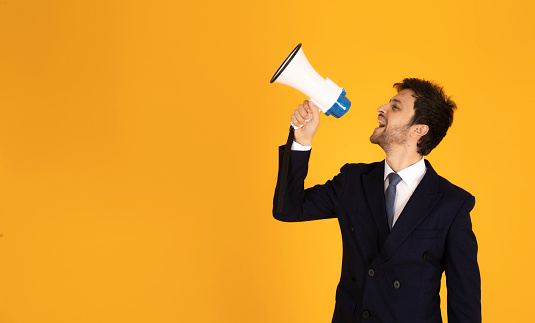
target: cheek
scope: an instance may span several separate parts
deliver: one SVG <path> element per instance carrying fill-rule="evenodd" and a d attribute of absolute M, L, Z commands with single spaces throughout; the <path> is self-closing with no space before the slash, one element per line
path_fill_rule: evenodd
<path fill-rule="evenodd" d="M 392 120 L 389 119 L 388 126 L 390 128 L 395 129 L 399 129 L 403 127 L 406 124 L 403 119 L 399 118 L 396 118 Z"/>
<path fill-rule="evenodd" d="M 412 121 L 414 116 L 414 111 L 410 111 L 406 113 L 405 116 L 404 116 L 407 122 L 408 123 Z"/>

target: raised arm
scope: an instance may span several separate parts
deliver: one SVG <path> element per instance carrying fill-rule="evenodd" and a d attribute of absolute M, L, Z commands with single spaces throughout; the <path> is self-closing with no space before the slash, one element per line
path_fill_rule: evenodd
<path fill-rule="evenodd" d="M 290 151 L 290 160 L 288 173 L 284 174 L 282 165 L 285 152 L 283 147 L 279 147 L 279 171 L 277 185 L 275 192 L 273 214 L 276 219 L 289 222 L 314 220 L 319 219 L 336 217 L 336 210 L 338 198 L 344 185 L 344 177 L 342 173 L 323 185 L 317 185 L 306 190 L 304 188 L 304 183 L 308 170 L 308 162 L 310 157 L 311 151 Z M 295 136 L 295 141 L 304 146 L 311 146 L 313 138 L 319 126 L 319 109 L 307 100 L 299 106 L 291 117 L 292 124 L 299 128 L 294 130 Z M 284 202 L 281 213 L 276 211 L 279 194 L 281 190 L 280 186 L 281 178 L 286 175 L 286 184 L 284 188 Z"/>

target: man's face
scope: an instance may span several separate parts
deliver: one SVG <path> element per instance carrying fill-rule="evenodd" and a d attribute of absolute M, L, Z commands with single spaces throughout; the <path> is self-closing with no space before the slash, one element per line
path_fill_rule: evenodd
<path fill-rule="evenodd" d="M 378 119 L 379 127 L 375 128 L 373 133 L 370 138 L 371 142 L 382 147 L 385 152 L 387 152 L 395 145 L 401 146 L 405 144 L 409 137 L 410 126 L 409 125 L 414 115 L 414 104 L 415 100 L 413 91 L 409 89 L 406 89 L 401 91 L 391 99 L 389 103 L 381 106 L 377 109 L 379 113 Z"/>

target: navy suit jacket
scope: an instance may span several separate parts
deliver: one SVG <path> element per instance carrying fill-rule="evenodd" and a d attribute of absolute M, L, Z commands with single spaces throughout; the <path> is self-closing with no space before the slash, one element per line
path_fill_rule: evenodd
<path fill-rule="evenodd" d="M 427 172 L 406 205 L 392 230 L 388 229 L 384 198 L 384 161 L 370 164 L 345 164 L 339 174 L 324 184 L 304 189 L 304 180 L 307 175 L 310 152 L 292 151 L 285 195 L 283 213 L 276 213 L 274 205 L 273 214 L 277 220 L 289 222 L 334 218 L 338 218 L 343 242 L 343 253 L 341 277 L 336 292 L 336 303 L 332 322 L 442 322 L 439 295 L 442 273 L 446 273 L 448 319 L 449 323 L 462 322 L 481 322 L 480 275 L 477 260 L 477 243 L 472 228 L 470 213 L 476 201 L 473 196 L 439 176 L 426 160 Z M 283 151 L 280 147 L 279 180 Z M 274 204 L 278 197 L 278 184 L 275 193 Z"/>

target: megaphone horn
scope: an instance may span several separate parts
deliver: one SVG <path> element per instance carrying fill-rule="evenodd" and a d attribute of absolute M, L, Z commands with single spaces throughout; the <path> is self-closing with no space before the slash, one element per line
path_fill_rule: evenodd
<path fill-rule="evenodd" d="M 300 42 L 294 49 L 282 64 L 272 78 L 270 83 L 278 83 L 287 85 L 296 89 L 308 96 L 313 103 L 327 116 L 332 115 L 339 119 L 342 116 L 349 110 L 351 103 L 349 99 L 347 99 L 345 90 L 341 88 L 328 78 L 324 79 L 317 73 L 308 61 L 302 49 L 302 45 Z"/>

